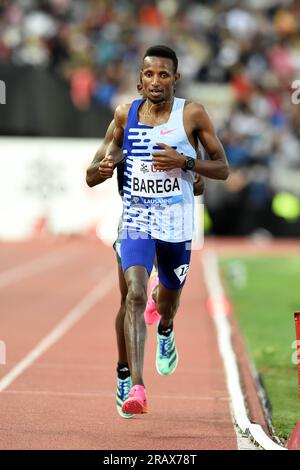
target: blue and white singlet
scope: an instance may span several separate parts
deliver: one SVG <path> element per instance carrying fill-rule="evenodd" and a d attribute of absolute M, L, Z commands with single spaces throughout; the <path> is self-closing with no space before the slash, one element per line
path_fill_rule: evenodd
<path fill-rule="evenodd" d="M 194 214 L 194 202 L 193 187 L 194 173 L 178 168 L 168 171 L 156 171 L 153 167 L 152 152 L 163 149 L 156 144 L 163 143 L 170 146 L 183 155 L 196 158 L 196 151 L 189 141 L 184 128 L 183 115 L 185 99 L 175 98 L 168 122 L 157 126 L 150 126 L 140 123 L 138 119 L 138 110 L 144 100 L 134 100 L 128 112 L 127 124 L 124 132 L 123 151 L 125 157 L 124 184 L 123 188 L 124 192 L 123 230 L 127 230 L 146 233 L 157 239 L 172 242 L 191 240 L 193 236 Z"/>

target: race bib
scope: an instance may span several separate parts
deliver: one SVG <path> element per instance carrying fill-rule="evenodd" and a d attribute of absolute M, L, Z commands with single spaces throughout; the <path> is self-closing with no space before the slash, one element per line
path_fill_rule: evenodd
<path fill-rule="evenodd" d="M 182 188 L 181 169 L 179 168 L 167 171 L 158 171 L 154 169 L 152 162 L 146 162 L 136 159 L 133 160 L 132 173 L 131 201 L 136 204 L 140 203 L 154 205 L 173 204 L 182 200 Z"/>

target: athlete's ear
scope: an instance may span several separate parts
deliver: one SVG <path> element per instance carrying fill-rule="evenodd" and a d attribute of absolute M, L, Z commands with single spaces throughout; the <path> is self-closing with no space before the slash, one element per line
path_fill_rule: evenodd
<path fill-rule="evenodd" d="M 137 85 L 137 89 L 138 93 L 142 94 L 143 87 L 141 83 L 139 82 Z"/>
<path fill-rule="evenodd" d="M 173 89 L 174 94 L 176 91 L 176 86 L 177 82 L 180 78 L 180 73 L 177 72 L 174 77 L 175 77 Z"/>

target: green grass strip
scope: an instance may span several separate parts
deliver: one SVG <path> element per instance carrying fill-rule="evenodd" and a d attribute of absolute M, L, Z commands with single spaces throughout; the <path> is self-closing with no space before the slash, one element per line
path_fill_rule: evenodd
<path fill-rule="evenodd" d="M 273 258 L 267 257 L 240 257 L 238 258 L 222 258 L 221 266 L 224 285 L 234 305 L 235 313 L 248 348 L 248 352 L 262 377 L 264 385 L 272 406 L 272 422 L 277 436 L 287 439 L 291 433 L 300 416 L 300 405 L 298 397 L 298 384 L 297 367 L 293 359 L 295 355 L 295 330 L 293 313 L 300 309 L 300 259 L 288 257 Z"/>

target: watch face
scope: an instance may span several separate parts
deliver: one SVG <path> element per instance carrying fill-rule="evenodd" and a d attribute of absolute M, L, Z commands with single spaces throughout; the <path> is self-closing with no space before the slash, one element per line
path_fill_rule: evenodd
<path fill-rule="evenodd" d="M 195 164 L 195 162 L 193 158 L 188 158 L 186 164 L 186 168 L 190 170 L 192 170 L 194 168 Z"/>

